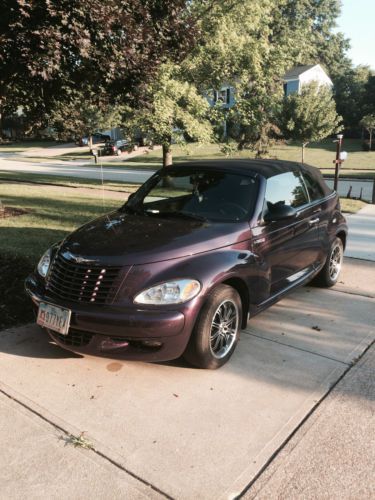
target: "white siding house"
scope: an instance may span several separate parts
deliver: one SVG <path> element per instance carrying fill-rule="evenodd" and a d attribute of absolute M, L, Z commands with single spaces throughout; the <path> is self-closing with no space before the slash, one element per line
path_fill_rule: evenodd
<path fill-rule="evenodd" d="M 303 85 L 313 82 L 316 82 L 320 85 L 326 85 L 332 88 L 333 84 L 332 81 L 322 67 L 318 64 L 314 65 L 297 66 L 288 71 L 284 76 L 284 92 L 286 96 L 290 95 L 292 93 L 296 92 L 300 92 Z"/>

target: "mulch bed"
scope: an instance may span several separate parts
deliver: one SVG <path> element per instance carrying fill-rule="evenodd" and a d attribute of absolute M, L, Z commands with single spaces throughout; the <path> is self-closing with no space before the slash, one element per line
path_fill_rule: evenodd
<path fill-rule="evenodd" d="M 24 280 L 32 271 L 36 263 L 22 256 L 6 254 L 0 252 L 0 330 L 33 321 L 34 317 L 31 305 L 31 301 L 24 291 Z"/>
<path fill-rule="evenodd" d="M 0 219 L 17 216 L 23 215 L 28 213 L 31 211 L 18 208 L 10 207 L 4 207 L 4 206 L 0 208 Z"/>

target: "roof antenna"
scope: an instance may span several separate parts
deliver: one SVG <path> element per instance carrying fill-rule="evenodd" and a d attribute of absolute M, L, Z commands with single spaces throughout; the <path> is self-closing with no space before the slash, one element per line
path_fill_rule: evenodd
<path fill-rule="evenodd" d="M 100 166 L 101 178 L 102 196 L 102 206 L 103 212 L 105 212 L 105 208 L 104 191 L 104 177 L 103 166 L 102 159 L 100 159 Z"/>

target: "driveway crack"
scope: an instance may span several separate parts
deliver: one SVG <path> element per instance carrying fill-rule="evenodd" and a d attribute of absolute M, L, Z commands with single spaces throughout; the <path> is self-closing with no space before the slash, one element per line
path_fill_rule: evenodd
<path fill-rule="evenodd" d="M 111 458 L 106 454 L 95 448 L 93 448 L 87 451 L 94 453 L 98 456 L 105 460 L 115 467 L 153 490 L 158 493 L 165 498 L 172 500 L 174 499 L 165 492 L 160 489 L 156 486 L 134 473 L 122 465 L 117 461 Z M 12 396 L 2 389 L 0 387 L 0 393 L 9 399 L 18 404 L 47 423 L 55 429 L 63 433 L 67 438 L 71 438 L 71 433 L 64 428 L 42 414 L 25 403 L 18 399 Z"/>

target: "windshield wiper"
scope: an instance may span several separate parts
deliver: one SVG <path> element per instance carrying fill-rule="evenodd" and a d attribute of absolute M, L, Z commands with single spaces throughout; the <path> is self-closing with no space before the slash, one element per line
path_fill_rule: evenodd
<path fill-rule="evenodd" d="M 200 215 L 194 213 L 188 212 L 182 212 L 174 211 L 172 212 L 158 212 L 160 213 L 150 212 L 163 217 L 170 217 L 183 218 L 193 220 L 203 221 L 204 222 L 208 220 L 204 217 Z"/>

